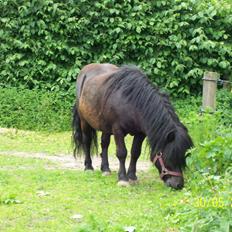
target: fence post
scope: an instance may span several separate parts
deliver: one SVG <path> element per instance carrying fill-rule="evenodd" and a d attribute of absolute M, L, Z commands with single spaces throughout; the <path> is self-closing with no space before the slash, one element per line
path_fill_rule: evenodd
<path fill-rule="evenodd" d="M 203 94 L 202 107 L 204 111 L 207 108 L 209 108 L 214 111 L 216 110 L 216 96 L 217 84 L 217 80 L 218 80 L 220 76 L 218 73 L 214 72 L 211 72 L 207 71 L 204 73 L 203 82 Z"/>

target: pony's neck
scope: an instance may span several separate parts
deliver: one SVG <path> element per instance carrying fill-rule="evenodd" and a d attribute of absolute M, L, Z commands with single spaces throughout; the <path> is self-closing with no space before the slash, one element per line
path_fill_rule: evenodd
<path fill-rule="evenodd" d="M 173 119 L 169 115 L 164 113 L 165 112 L 161 112 L 160 115 L 158 115 L 152 119 L 145 115 L 143 115 L 143 127 L 149 143 L 151 150 L 152 154 L 154 154 L 161 151 L 162 152 L 167 144 L 167 138 L 169 134 L 176 131 L 176 124 Z"/>

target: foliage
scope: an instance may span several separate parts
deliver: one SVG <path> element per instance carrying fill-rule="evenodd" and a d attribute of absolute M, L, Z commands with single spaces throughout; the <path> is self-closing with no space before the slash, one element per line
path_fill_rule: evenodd
<path fill-rule="evenodd" d="M 229 231 L 232 225 L 231 218 L 231 200 L 230 195 L 232 183 L 231 181 L 232 167 L 232 147 L 231 118 L 232 111 L 231 102 L 231 92 L 220 90 L 217 95 L 217 111 L 213 114 L 205 112 L 203 114 L 200 109 L 201 102 L 201 98 L 195 98 L 183 99 L 175 101 L 175 105 L 185 125 L 187 126 L 194 141 L 195 147 L 191 150 L 190 155 L 187 160 L 188 166 L 186 173 L 188 186 L 186 194 L 189 198 L 193 197 L 194 192 L 197 196 L 192 200 L 195 207 L 189 207 L 189 205 L 182 205 L 178 213 L 174 214 L 173 221 L 177 221 L 181 224 L 180 231 L 216 231 Z"/>
<path fill-rule="evenodd" d="M 207 112 L 204 116 L 201 106 L 202 106 L 202 100 L 201 96 L 188 96 L 188 98 L 174 98 L 173 97 L 172 102 L 178 114 L 182 116 L 183 119 L 187 117 L 193 124 L 194 120 L 198 121 L 197 122 L 204 117 L 197 117 L 200 115 L 206 117 L 204 123 L 206 123 L 211 120 L 209 119 L 215 120 L 214 124 L 213 125 L 217 126 L 219 121 L 223 125 L 231 127 L 232 125 L 232 92 L 229 91 L 225 89 L 218 89 L 217 91 L 216 102 L 216 110 L 215 114 L 212 114 L 215 116 L 210 116 L 210 112 L 205 111 Z M 190 121 L 186 121 L 187 124 Z M 209 120 L 206 119 L 208 118 Z M 210 121 L 209 124 L 211 123 Z"/>
<path fill-rule="evenodd" d="M 52 131 L 69 130 L 71 126 L 71 117 L 72 103 L 74 100 L 74 94 L 64 94 L 60 92 L 46 92 L 39 90 L 33 90 L 10 88 L 0 88 L 0 123 L 1 127 L 10 127 L 27 130 L 39 130 Z"/>
<path fill-rule="evenodd" d="M 221 116 L 220 119 L 221 123 L 222 123 L 227 126 L 232 126 L 232 90 L 230 93 L 226 90 L 221 90 L 217 92 L 217 111 L 220 112 Z"/>
<path fill-rule="evenodd" d="M 0 11 L 1 15 L 0 24 L 0 85 L 5 86 L 25 86 L 31 88 L 40 88 L 52 90 L 68 90 L 74 81 L 78 72 L 83 65 L 94 62 L 107 62 L 118 64 L 134 63 L 144 69 L 149 75 L 152 81 L 165 88 L 175 95 L 194 93 L 199 93 L 201 80 L 204 70 L 211 70 L 220 72 L 223 77 L 227 78 L 231 75 L 232 49 L 232 10 L 231 3 L 225 0 L 220 2 L 213 0 L 173 0 L 141 1 L 137 0 L 119 1 L 103 0 L 97 1 L 93 4 L 86 0 L 77 1 L 69 0 L 61 1 L 55 0 L 33 1 L 13 0 L 0 0 Z"/>
<path fill-rule="evenodd" d="M 225 170 L 227 170 L 227 168 L 231 167 L 232 161 L 232 133 L 230 132 L 231 133 L 220 135 L 219 135 L 215 138 L 209 141 L 205 141 L 204 143 L 200 144 L 198 148 L 193 152 L 192 157 L 190 162 L 190 165 L 194 165 L 196 169 L 202 173 L 210 173 L 214 175 L 220 176 L 224 174 Z"/>
<path fill-rule="evenodd" d="M 59 91 L 45 91 L 37 89 L 31 90 L 20 88 L 0 88 L 0 127 L 10 127 L 27 130 L 60 131 L 67 131 L 70 129 L 71 121 L 71 111 L 75 100 L 74 91 L 72 88 L 67 92 Z M 195 133 L 198 143 L 213 137 L 209 137 L 217 130 L 216 126 L 222 124 L 230 128 L 232 120 L 232 95 L 229 91 L 220 90 L 217 94 L 217 110 L 216 114 L 210 115 L 211 114 L 200 115 L 201 98 L 196 96 L 190 96 L 186 99 L 181 99 L 175 98 L 171 100 L 177 112 L 181 117 L 186 126 Z M 197 124 L 200 128 L 193 125 Z M 205 133 L 199 133 L 203 131 Z"/>
<path fill-rule="evenodd" d="M 3 204 L 9 205 L 10 204 L 20 204 L 21 202 L 21 201 L 16 199 L 15 196 L 10 196 L 9 198 L 2 200 L 0 200 L 0 205 Z"/>
<path fill-rule="evenodd" d="M 194 141 L 195 147 L 191 152 L 191 156 L 188 159 L 188 164 L 200 173 L 209 174 L 217 176 L 223 176 L 226 170 L 231 167 L 232 161 L 232 143 L 231 122 L 232 107 L 230 107 L 231 100 L 232 94 L 227 91 L 222 90 L 218 91 L 217 102 L 217 110 L 214 114 L 200 111 L 199 103 L 199 99 L 197 97 L 196 99 L 192 98 L 185 100 L 176 101 L 176 106 L 179 106 L 178 111 L 182 119 L 182 120 L 189 130 L 192 137 Z"/>

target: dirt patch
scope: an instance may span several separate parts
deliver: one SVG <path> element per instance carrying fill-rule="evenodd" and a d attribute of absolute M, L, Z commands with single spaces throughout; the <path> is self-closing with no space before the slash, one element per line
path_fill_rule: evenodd
<path fill-rule="evenodd" d="M 26 152 L 4 151 L 0 151 L 0 155 L 20 157 L 23 158 L 33 158 L 37 159 L 48 160 L 55 164 L 53 168 L 64 169 L 84 170 L 84 157 L 77 157 L 77 159 L 74 158 L 71 154 L 69 155 L 60 154 L 58 155 L 49 155 L 45 153 L 30 153 Z M 149 161 L 138 161 L 137 166 L 137 170 L 140 171 L 145 171 L 149 169 L 151 165 Z M 119 164 L 118 160 L 116 158 L 110 157 L 109 158 L 110 169 L 115 171 L 118 170 Z M 100 168 L 101 162 L 101 158 L 100 156 L 96 156 L 92 158 L 94 168 L 99 170 Z M 127 168 L 129 164 L 129 158 L 126 163 Z M 52 166 L 49 165 L 50 170 Z"/>
<path fill-rule="evenodd" d="M 14 133 L 16 134 L 18 130 L 13 128 L 0 128 L 0 134 Z"/>

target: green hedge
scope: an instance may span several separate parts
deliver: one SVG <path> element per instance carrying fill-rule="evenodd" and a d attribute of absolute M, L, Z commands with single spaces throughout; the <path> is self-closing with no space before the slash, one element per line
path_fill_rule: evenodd
<path fill-rule="evenodd" d="M 0 86 L 25 86 L 29 88 L 40 88 L 52 90 L 69 89 L 81 67 L 86 64 L 94 62 L 108 62 L 116 64 L 131 63 L 138 65 L 148 73 L 152 81 L 165 88 L 175 95 L 192 93 L 201 91 L 201 80 L 204 70 L 212 70 L 220 72 L 225 78 L 231 76 L 232 56 L 232 9 L 230 1 L 186 0 L 172 0 L 166 1 L 162 0 L 150 1 L 130 0 L 124 1 L 108 0 L 92 1 L 82 0 L 78 1 L 70 0 L 34 0 L 30 1 L 18 0 L 0 0 Z"/>
<path fill-rule="evenodd" d="M 0 127 L 8 127 L 26 130 L 54 131 L 63 131 L 71 129 L 71 117 L 72 107 L 74 100 L 74 94 L 64 94 L 60 92 L 47 92 L 40 90 L 33 90 L 14 88 L 0 88 Z"/>
<path fill-rule="evenodd" d="M 75 101 L 75 91 L 71 90 L 67 92 L 55 91 L 47 91 L 36 89 L 31 90 L 20 88 L 0 88 L 0 127 L 11 127 L 26 130 L 58 131 L 67 131 L 71 129 L 72 111 L 72 107 Z M 203 123 L 205 130 L 201 128 L 195 127 L 199 122 L 198 112 L 200 111 L 201 100 L 200 97 L 189 97 L 186 99 L 172 99 L 172 101 L 178 114 L 189 129 L 193 131 L 196 130 L 196 134 L 199 134 L 198 142 L 202 143 L 201 134 L 205 138 L 215 132 L 215 127 L 211 127 L 219 125 L 228 129 L 232 127 L 232 95 L 230 92 L 223 90 L 219 90 L 217 96 L 217 114 L 210 116 L 211 121 L 206 119 Z M 213 123 L 212 119 L 216 120 Z"/>

